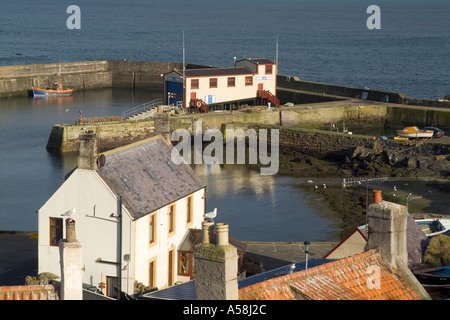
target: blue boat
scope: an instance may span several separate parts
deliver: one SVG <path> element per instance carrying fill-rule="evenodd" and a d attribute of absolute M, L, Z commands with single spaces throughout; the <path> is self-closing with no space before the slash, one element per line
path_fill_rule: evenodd
<path fill-rule="evenodd" d="M 36 97 L 58 96 L 71 96 L 73 92 L 73 89 L 68 89 L 62 90 L 46 88 L 47 89 L 43 89 L 32 87 L 33 95 Z"/>
<path fill-rule="evenodd" d="M 449 234 L 450 232 L 450 219 L 417 219 L 419 220 L 415 220 L 418 225 L 422 230 L 429 238 L 442 234 Z"/>
<path fill-rule="evenodd" d="M 414 270 L 413 273 L 418 280 L 422 285 L 426 285 L 446 287 L 450 287 L 450 266 L 444 266 L 442 267 L 438 267 L 418 270 Z"/>

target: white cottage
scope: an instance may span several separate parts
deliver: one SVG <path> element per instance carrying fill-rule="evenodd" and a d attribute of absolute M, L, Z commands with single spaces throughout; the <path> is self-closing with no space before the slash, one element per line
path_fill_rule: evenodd
<path fill-rule="evenodd" d="M 196 108 L 206 113 L 209 108 L 217 106 L 228 107 L 232 105 L 249 104 L 268 104 L 269 102 L 274 106 L 279 106 L 279 101 L 276 97 L 277 75 L 277 64 L 268 59 L 260 58 L 256 59 L 246 59 L 235 62 L 235 67 L 227 68 L 207 68 L 178 70 L 174 70 L 164 75 L 165 103 Z"/>
<path fill-rule="evenodd" d="M 77 167 L 69 175 L 61 186 L 39 210 L 38 272 L 50 272 L 60 276 L 59 241 L 65 238 L 65 220 L 71 212 L 76 211 L 69 218 L 76 220 L 76 229 L 77 239 L 83 247 L 83 283 L 101 289 L 108 296 L 117 297 L 117 289 L 128 294 L 133 294 L 135 281 L 153 288 L 163 288 L 192 278 L 192 252 L 179 250 L 195 230 L 201 229 L 205 208 L 205 185 L 190 167 L 184 164 L 176 165 L 172 162 L 171 145 L 160 136 L 148 139 L 97 155 L 97 139 L 95 133 L 85 133 L 80 138 L 80 153 Z"/>

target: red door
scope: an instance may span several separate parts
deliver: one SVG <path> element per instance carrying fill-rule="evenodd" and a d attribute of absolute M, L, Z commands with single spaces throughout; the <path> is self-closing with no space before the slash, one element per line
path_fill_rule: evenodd
<path fill-rule="evenodd" d="M 259 83 L 258 86 L 258 91 L 263 91 L 263 83 Z"/>
<path fill-rule="evenodd" d="M 193 104 L 196 99 L 196 92 L 191 92 L 190 97 L 191 101 L 190 102 L 192 107 L 192 102 Z"/>

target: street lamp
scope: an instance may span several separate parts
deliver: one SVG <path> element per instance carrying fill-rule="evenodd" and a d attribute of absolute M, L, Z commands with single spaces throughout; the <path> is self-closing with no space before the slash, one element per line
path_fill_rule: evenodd
<path fill-rule="evenodd" d="M 309 251 L 310 243 L 307 239 L 304 243 L 305 249 L 306 260 L 305 267 L 305 271 L 308 267 L 308 255 Z"/>
<path fill-rule="evenodd" d="M 409 199 L 411 195 L 412 197 L 412 193 L 409 193 L 406 200 L 407 200 L 407 212 L 409 215 Z"/>

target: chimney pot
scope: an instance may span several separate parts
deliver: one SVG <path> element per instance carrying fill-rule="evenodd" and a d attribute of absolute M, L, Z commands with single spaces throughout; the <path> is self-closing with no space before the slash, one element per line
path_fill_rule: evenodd
<path fill-rule="evenodd" d="M 373 190 L 373 200 L 375 204 L 378 204 L 382 202 L 382 191 L 380 190 Z"/>
<path fill-rule="evenodd" d="M 77 241 L 76 237 L 75 224 L 75 220 L 74 220 L 70 218 L 66 220 L 66 239 L 68 243 L 73 243 Z"/>
<path fill-rule="evenodd" d="M 203 221 L 202 223 L 203 237 L 202 242 L 205 243 L 209 243 L 212 241 L 213 231 L 214 222 L 212 221 Z"/>
<path fill-rule="evenodd" d="M 217 229 L 217 245 L 228 245 L 229 243 L 228 235 L 229 227 L 227 223 L 217 223 L 216 227 Z"/>

